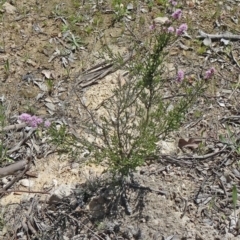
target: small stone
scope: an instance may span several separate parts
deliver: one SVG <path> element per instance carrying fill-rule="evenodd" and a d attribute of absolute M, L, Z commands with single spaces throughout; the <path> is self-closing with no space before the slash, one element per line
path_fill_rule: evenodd
<path fill-rule="evenodd" d="M 5 177 L 2 178 L 2 183 L 5 184 L 6 184 L 10 181 Z"/>
<path fill-rule="evenodd" d="M 5 2 L 2 6 L 5 11 L 7 12 L 5 13 L 14 14 L 16 11 L 16 7 L 15 7 L 7 2 Z"/>
<path fill-rule="evenodd" d="M 22 179 L 19 181 L 22 186 L 27 187 L 32 187 L 34 184 L 34 182 L 28 179 Z"/>
<path fill-rule="evenodd" d="M 72 169 L 79 169 L 80 164 L 78 163 L 72 163 L 71 166 Z"/>
<path fill-rule="evenodd" d="M 152 224 L 156 226 L 157 225 L 159 225 L 159 220 L 157 219 L 153 219 L 152 222 Z M 167 228 L 167 225 L 166 226 Z"/>
<path fill-rule="evenodd" d="M 72 193 L 72 188 L 71 186 L 62 184 L 62 185 L 59 186 L 50 197 L 48 202 L 50 203 L 48 204 L 60 202 L 63 198 L 70 196 Z"/>
<path fill-rule="evenodd" d="M 127 10 L 130 11 L 134 9 L 132 2 L 131 4 L 130 2 L 127 6 Z"/>
<path fill-rule="evenodd" d="M 168 17 L 158 17 L 154 19 L 154 23 L 156 24 L 160 24 L 160 25 L 164 24 L 169 21 Z"/>
<path fill-rule="evenodd" d="M 32 61 L 34 60 L 29 59 L 28 58 L 27 63 L 33 66 L 34 67 L 37 65 L 36 62 Z"/>

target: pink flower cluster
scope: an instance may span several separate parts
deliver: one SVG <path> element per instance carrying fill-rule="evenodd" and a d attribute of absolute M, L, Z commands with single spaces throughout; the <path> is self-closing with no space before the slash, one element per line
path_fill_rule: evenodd
<path fill-rule="evenodd" d="M 177 76 L 176 81 L 178 82 L 182 82 L 184 79 L 184 71 L 183 70 L 179 70 Z"/>
<path fill-rule="evenodd" d="M 150 31 L 151 30 L 154 30 L 156 28 L 156 24 L 154 22 L 153 24 L 149 26 Z"/>
<path fill-rule="evenodd" d="M 179 28 L 176 29 L 176 33 L 178 36 L 182 35 L 186 30 L 187 32 L 188 27 L 187 24 L 183 23 L 185 24 L 181 24 L 179 27 Z"/>
<path fill-rule="evenodd" d="M 177 9 L 172 15 L 172 16 L 174 19 L 179 20 L 181 18 L 182 14 L 182 10 L 181 9 Z"/>
<path fill-rule="evenodd" d="M 216 71 L 214 67 L 211 67 L 210 69 L 206 71 L 205 75 L 205 79 L 209 79 L 213 76 Z M 180 83 L 184 80 L 184 77 L 185 75 L 183 70 L 179 70 L 177 74 L 176 81 Z"/>
<path fill-rule="evenodd" d="M 167 31 L 169 32 L 167 33 L 173 33 L 175 31 L 173 27 L 171 26 L 170 26 Z"/>
<path fill-rule="evenodd" d="M 177 2 L 173 0 L 169 0 L 169 2 L 172 6 L 176 6 L 177 4 Z"/>
<path fill-rule="evenodd" d="M 215 71 L 216 71 L 214 67 L 211 67 L 210 69 L 206 71 L 205 78 L 205 79 L 209 79 L 210 78 L 214 75 Z"/>
<path fill-rule="evenodd" d="M 34 115 L 32 117 L 31 115 L 26 113 L 23 113 L 18 117 L 20 121 L 24 122 L 29 126 L 34 127 L 34 128 L 39 126 L 39 125 L 43 123 L 43 119 Z M 51 124 L 50 121 L 46 120 L 44 123 L 44 125 L 47 129 Z"/>
<path fill-rule="evenodd" d="M 181 24 L 176 30 L 176 35 L 178 36 L 182 35 L 186 30 L 187 32 L 188 27 L 187 24 L 183 23 L 185 24 Z M 180 19 L 182 15 L 182 11 L 181 9 L 177 9 L 172 15 L 173 18 L 177 20 L 179 20 Z M 175 30 L 171 25 L 167 30 L 168 33 L 174 33 Z"/>
<path fill-rule="evenodd" d="M 188 27 L 187 24 L 182 24 L 179 26 L 180 27 L 176 29 L 176 33 L 178 36 L 182 35 L 186 30 L 187 32 Z M 175 30 L 174 29 L 171 25 L 167 30 L 168 33 L 174 33 Z"/>

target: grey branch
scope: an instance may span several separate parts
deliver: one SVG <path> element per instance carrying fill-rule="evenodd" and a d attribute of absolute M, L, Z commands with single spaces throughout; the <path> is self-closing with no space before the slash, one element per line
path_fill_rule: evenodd
<path fill-rule="evenodd" d="M 13 130 L 18 130 L 23 128 L 26 127 L 27 124 L 25 123 L 19 123 L 21 124 L 16 124 L 8 126 L 7 126 L 3 128 L 0 127 L 0 131 L 7 131 L 5 132 Z"/>
<path fill-rule="evenodd" d="M 16 172 L 25 168 L 25 167 L 28 162 L 27 160 L 22 160 L 20 161 L 19 161 L 15 163 L 5 167 L 1 168 L 0 169 L 0 178 L 4 177 L 5 176 L 12 175 Z"/>
<path fill-rule="evenodd" d="M 204 32 L 201 30 L 199 30 L 199 33 L 200 35 L 196 37 L 199 39 L 209 38 L 213 40 L 216 39 L 214 40 L 219 39 L 220 39 L 224 38 L 222 39 L 236 40 L 240 40 L 240 35 L 235 35 L 230 33 L 216 34 L 208 34 Z"/>

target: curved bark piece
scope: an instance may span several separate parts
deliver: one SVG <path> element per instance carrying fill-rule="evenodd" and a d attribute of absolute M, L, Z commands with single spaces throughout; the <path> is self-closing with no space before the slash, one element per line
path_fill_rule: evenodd
<path fill-rule="evenodd" d="M 24 169 L 26 165 L 28 162 L 28 160 L 22 160 L 20 161 L 19 161 L 15 163 L 5 167 L 1 168 L 0 169 L 0 177 L 4 177 L 10 175 L 12 175 L 17 171 Z"/>

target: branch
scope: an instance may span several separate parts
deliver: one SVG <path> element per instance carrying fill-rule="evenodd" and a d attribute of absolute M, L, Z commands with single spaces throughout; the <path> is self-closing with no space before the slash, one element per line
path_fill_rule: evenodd
<path fill-rule="evenodd" d="M 1 168 L 0 169 L 0 178 L 4 177 L 8 175 L 12 175 L 17 171 L 24 169 L 28 161 L 26 160 L 23 160 L 19 161 L 15 163 L 5 167 Z"/>
<path fill-rule="evenodd" d="M 200 35 L 196 37 L 199 39 L 209 38 L 213 40 L 216 39 L 214 40 L 219 39 L 223 39 L 221 38 L 232 40 L 240 40 L 240 35 L 235 35 L 230 33 L 216 34 L 208 34 L 200 30 L 199 29 L 199 33 Z"/>
<path fill-rule="evenodd" d="M 21 124 L 16 124 L 7 126 L 3 128 L 0 128 L 0 131 L 5 131 L 18 130 L 24 128 L 26 125 L 26 123 L 19 123 Z"/>
<path fill-rule="evenodd" d="M 27 160 L 26 160 L 27 162 L 23 171 L 21 172 L 13 179 L 5 186 L 4 186 L 2 190 L 3 190 L 2 193 L 1 198 L 3 195 L 5 191 L 6 193 L 6 189 L 7 191 L 12 185 L 23 177 L 23 176 L 29 169 L 33 159 L 32 156 L 29 156 Z"/>

